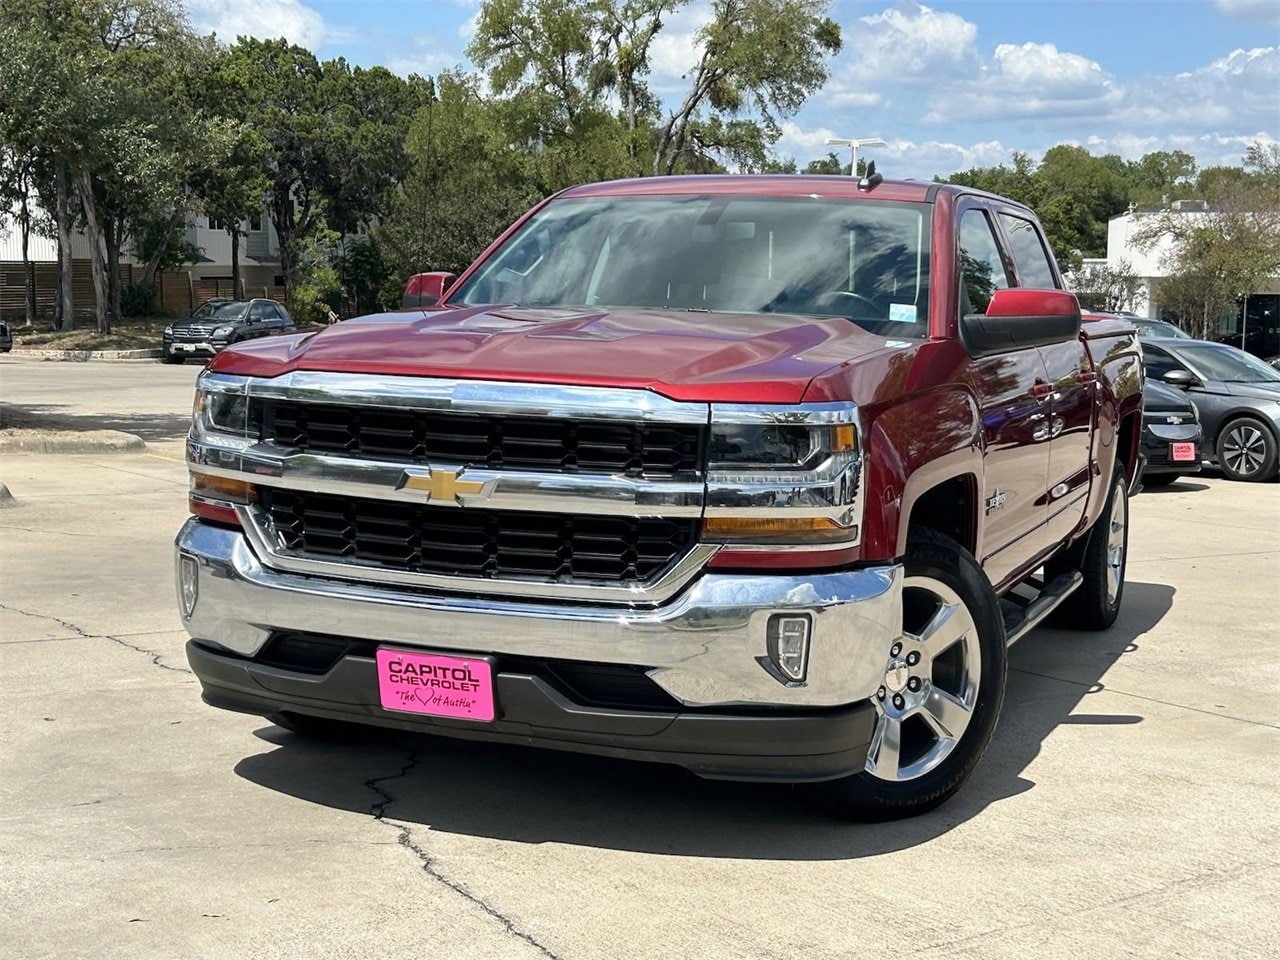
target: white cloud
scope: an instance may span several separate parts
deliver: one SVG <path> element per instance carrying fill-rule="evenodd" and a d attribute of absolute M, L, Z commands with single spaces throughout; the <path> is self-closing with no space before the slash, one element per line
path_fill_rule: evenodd
<path fill-rule="evenodd" d="M 1060 50 L 1053 44 L 1028 42 L 1021 44 L 999 44 L 993 55 L 970 79 L 956 78 L 951 84 L 942 84 L 943 92 L 931 99 L 931 108 L 923 120 L 942 124 L 960 121 L 1091 115 L 1103 115 L 1120 102 L 1123 93 L 1114 78 L 1097 63 L 1078 54 Z"/>
<path fill-rule="evenodd" d="M 1217 9 L 1226 15 L 1237 19 L 1270 21 L 1280 20 L 1280 0 L 1215 0 L 1215 5 Z"/>
<path fill-rule="evenodd" d="M 199 32 L 215 32 L 221 40 L 230 42 L 240 35 L 268 39 L 283 37 L 293 43 L 313 50 L 324 42 L 328 34 L 324 19 L 319 13 L 298 0 L 185 0 L 192 26 Z"/>
<path fill-rule="evenodd" d="M 1172 127 L 1203 132 L 1227 128 L 1250 129 L 1269 126 L 1274 129 L 1280 116 L 1277 106 L 1280 101 L 1280 46 L 1246 50 L 1238 49 L 1196 70 L 1171 77 L 1142 78 L 1126 85 L 1124 106 L 1110 118 L 1116 123 L 1132 127 Z"/>
<path fill-rule="evenodd" d="M 881 13 L 864 17 L 848 32 L 848 45 L 851 61 L 848 72 L 855 77 L 869 79 L 912 77 L 922 78 L 934 75 L 940 70 L 948 72 L 970 65 L 977 58 L 974 46 L 978 27 L 957 14 L 937 11 L 922 4 L 887 9 Z"/>
<path fill-rule="evenodd" d="M 978 58 L 975 46 L 977 26 L 954 13 L 941 12 L 920 4 L 905 4 L 862 18 L 844 28 L 845 48 L 832 65 L 832 77 L 820 96 L 824 103 L 833 107 L 871 107 L 885 103 L 885 90 L 901 86 L 912 86 L 944 76 L 961 75 L 977 68 Z"/>

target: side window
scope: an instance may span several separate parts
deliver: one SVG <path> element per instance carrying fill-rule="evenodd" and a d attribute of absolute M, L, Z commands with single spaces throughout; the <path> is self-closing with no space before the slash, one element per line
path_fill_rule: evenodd
<path fill-rule="evenodd" d="M 251 307 L 248 319 L 257 321 L 267 319 L 266 305 L 260 302 L 255 302 Z"/>
<path fill-rule="evenodd" d="M 1017 269 L 1022 286 L 1038 289 L 1055 289 L 1057 285 L 1048 257 L 1035 225 L 1028 220 L 1002 213 L 1000 217 L 1008 238 L 1011 253 Z"/>
<path fill-rule="evenodd" d="M 960 222 L 959 264 L 963 285 L 962 291 L 967 297 L 966 312 L 981 313 L 986 311 L 995 290 L 1010 287 L 1010 281 L 997 243 L 990 224 L 985 213 L 979 210 L 971 209 L 963 213 Z"/>
<path fill-rule="evenodd" d="M 1184 368 L 1170 356 L 1160 349 L 1148 346 L 1143 346 L 1143 358 L 1147 379 L 1160 380 L 1167 371 Z"/>

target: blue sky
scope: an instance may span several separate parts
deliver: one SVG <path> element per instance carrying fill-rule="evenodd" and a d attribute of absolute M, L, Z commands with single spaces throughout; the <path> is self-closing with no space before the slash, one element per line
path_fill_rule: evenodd
<path fill-rule="evenodd" d="M 1132 159 L 1154 149 L 1187 149 L 1203 164 L 1238 163 L 1249 141 L 1280 138 L 1280 0 L 990 0 L 932 3 L 836 0 L 831 13 L 844 29 L 845 48 L 831 63 L 831 79 L 786 126 L 777 150 L 803 162 L 826 153 L 826 136 L 883 137 L 889 145 L 866 150 L 890 176 L 927 177 L 973 166 L 1006 162 L 1016 150 L 1037 156 L 1056 143 L 1069 142 Z M 477 0 L 185 0 L 194 25 L 229 40 L 237 33 L 288 37 L 327 58 L 340 55 L 362 65 L 382 64 L 400 73 L 432 74 L 455 65 L 469 66 L 464 53 L 478 6 Z M 707 0 L 691 0 L 665 27 L 653 51 L 653 88 L 671 99 L 680 95 L 682 73 L 696 61 L 695 33 L 707 16 Z"/>

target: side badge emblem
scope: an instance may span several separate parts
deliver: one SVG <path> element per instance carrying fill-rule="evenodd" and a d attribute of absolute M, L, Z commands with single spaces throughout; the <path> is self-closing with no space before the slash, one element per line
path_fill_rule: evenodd
<path fill-rule="evenodd" d="M 1007 500 L 1007 494 L 997 488 L 985 499 L 985 510 L 987 516 L 996 511 L 1003 509 Z"/>

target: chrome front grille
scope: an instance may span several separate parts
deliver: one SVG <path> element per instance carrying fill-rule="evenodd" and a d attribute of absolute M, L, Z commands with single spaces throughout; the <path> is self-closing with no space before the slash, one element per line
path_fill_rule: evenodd
<path fill-rule="evenodd" d="M 704 424 L 533 417 L 349 405 L 304 403 L 251 397 L 249 409 L 250 426 L 262 441 L 300 451 L 415 464 L 440 463 L 499 469 L 603 473 L 656 478 L 696 477 L 701 475 L 707 429 Z"/>
<path fill-rule="evenodd" d="M 261 490 L 262 508 L 278 548 L 297 557 L 342 561 L 409 572 L 490 580 L 537 580 L 560 583 L 582 581 L 630 584 L 651 580 L 670 568 L 697 540 L 697 519 L 576 515 L 503 510 L 476 510 L 267 488 Z"/>
<path fill-rule="evenodd" d="M 252 483 L 257 501 L 234 508 L 250 547 L 266 566 L 294 574 L 480 596 L 648 605 L 666 602 L 680 593 L 722 547 L 721 541 L 700 542 L 706 517 L 833 517 L 851 545 L 859 539 L 861 457 L 836 455 L 804 473 L 746 473 L 708 464 L 710 424 L 847 423 L 857 431 L 855 408 L 839 403 L 770 406 L 678 401 L 649 390 L 296 370 L 270 379 L 206 372 L 199 385 L 214 401 L 195 419 L 186 454 L 194 472 Z"/>
<path fill-rule="evenodd" d="M 211 325 L 202 325 L 193 324 L 173 327 L 173 336 L 175 340 L 184 341 L 203 341 L 208 339 L 212 334 L 215 327 Z"/>

